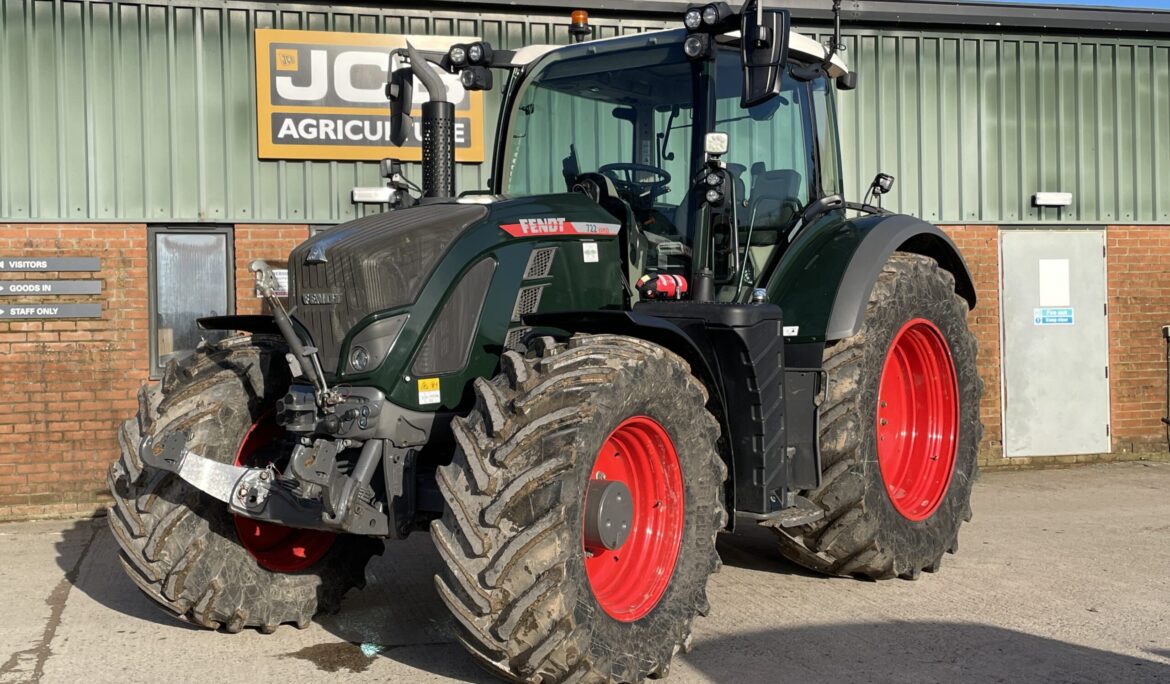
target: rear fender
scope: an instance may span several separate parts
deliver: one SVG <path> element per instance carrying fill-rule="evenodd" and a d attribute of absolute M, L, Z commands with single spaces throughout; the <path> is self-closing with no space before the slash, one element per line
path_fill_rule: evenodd
<path fill-rule="evenodd" d="M 869 295 L 887 260 L 896 251 L 920 254 L 935 259 L 942 268 L 954 275 L 956 292 L 974 309 L 976 295 L 970 274 L 961 255 L 949 237 L 936 226 L 907 215 L 875 215 L 846 221 L 838 215 L 835 221 L 830 215 L 818 226 L 812 227 L 785 252 L 776 270 L 766 281 L 770 301 L 779 304 L 785 313 L 786 336 L 791 341 L 831 341 L 851 337 L 862 328 Z"/>

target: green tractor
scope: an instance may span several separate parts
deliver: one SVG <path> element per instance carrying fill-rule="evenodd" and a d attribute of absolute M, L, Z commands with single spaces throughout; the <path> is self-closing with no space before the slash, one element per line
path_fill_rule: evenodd
<path fill-rule="evenodd" d="M 250 332 L 205 345 L 140 393 L 139 414 L 121 429 L 122 455 L 108 473 L 114 500 L 109 520 L 128 574 L 146 594 L 187 621 L 230 632 L 307 623 L 364 582 L 364 567 L 385 541 L 429 529 L 446 569 L 435 584 L 469 653 L 501 677 L 530 682 L 637 682 L 666 675 L 673 654 L 689 645 L 693 620 L 708 611 L 706 582 L 720 566 L 715 537 L 742 525 L 774 529 L 780 554 L 829 575 L 913 579 L 938 569 L 967 518 L 981 429 L 975 341 L 965 322 L 976 295 L 963 259 L 943 231 L 915 218 L 844 200 L 833 94 L 855 84 L 834 43 L 827 47 L 790 30 L 788 14 L 749 2 L 738 12 L 719 2 L 690 9 L 678 29 L 511 51 L 475 41 L 439 55 L 396 50 L 388 90 L 395 140 L 406 140 L 415 77 L 428 89 L 420 123 L 424 167 L 421 197 L 390 167 L 395 208 L 320 232 L 290 253 L 288 311 L 266 266 L 256 263 L 257 283 L 274 315 L 201 319 L 204 329 Z M 489 190 L 454 193 L 454 100 L 495 80 L 503 94 Z M 879 197 L 894 179 L 880 174 L 869 191 Z"/>

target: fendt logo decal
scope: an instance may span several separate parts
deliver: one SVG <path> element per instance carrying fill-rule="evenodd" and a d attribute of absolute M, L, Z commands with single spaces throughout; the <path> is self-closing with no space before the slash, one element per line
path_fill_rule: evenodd
<path fill-rule="evenodd" d="M 583 235 L 606 236 L 617 235 L 620 229 L 620 224 L 614 223 L 576 222 L 569 221 L 562 217 L 546 217 L 544 218 L 521 218 L 518 223 L 508 224 L 501 224 L 500 228 L 513 237 L 547 236 L 560 234 L 567 235 Z"/>
<path fill-rule="evenodd" d="M 268 159 L 377 160 L 388 157 L 411 161 L 421 160 L 421 106 L 429 96 L 416 78 L 411 113 L 415 120 L 415 133 L 400 147 L 390 144 L 390 123 L 384 89 L 389 75 L 390 51 L 405 46 L 407 38 L 418 49 L 445 53 L 452 43 L 470 40 L 466 38 L 266 29 L 255 29 L 258 157 Z M 454 127 L 457 162 L 482 162 L 484 158 L 484 93 L 466 91 L 455 74 L 441 72 L 450 97 L 456 108 Z"/>

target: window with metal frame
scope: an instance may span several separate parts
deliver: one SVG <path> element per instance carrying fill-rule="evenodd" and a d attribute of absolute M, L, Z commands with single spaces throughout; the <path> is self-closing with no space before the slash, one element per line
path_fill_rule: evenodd
<path fill-rule="evenodd" d="M 194 351 L 202 339 L 210 341 L 221 339 L 227 335 L 227 331 L 208 331 L 200 329 L 196 322 L 199 317 L 232 314 L 235 309 L 233 235 L 230 227 L 181 227 L 151 226 L 148 230 L 150 369 L 152 378 L 158 378 L 170 360 L 178 360 Z"/>

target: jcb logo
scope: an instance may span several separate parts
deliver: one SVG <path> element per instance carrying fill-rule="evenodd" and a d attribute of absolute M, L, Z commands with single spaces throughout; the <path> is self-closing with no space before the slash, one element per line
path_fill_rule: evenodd
<path fill-rule="evenodd" d="M 405 37 L 389 35 L 256 29 L 258 147 L 260 158 L 309 159 L 378 159 L 389 157 L 415 161 L 421 158 L 420 140 L 409 141 L 402 147 L 391 145 L 385 85 L 387 81 L 391 50 L 405 45 Z M 463 162 L 483 160 L 483 93 L 469 93 L 463 89 L 456 75 L 441 72 L 450 100 L 456 104 L 456 159 Z M 466 39 L 411 35 L 410 40 L 419 49 L 445 52 L 449 44 Z M 417 78 L 413 94 L 416 108 L 429 98 Z"/>

